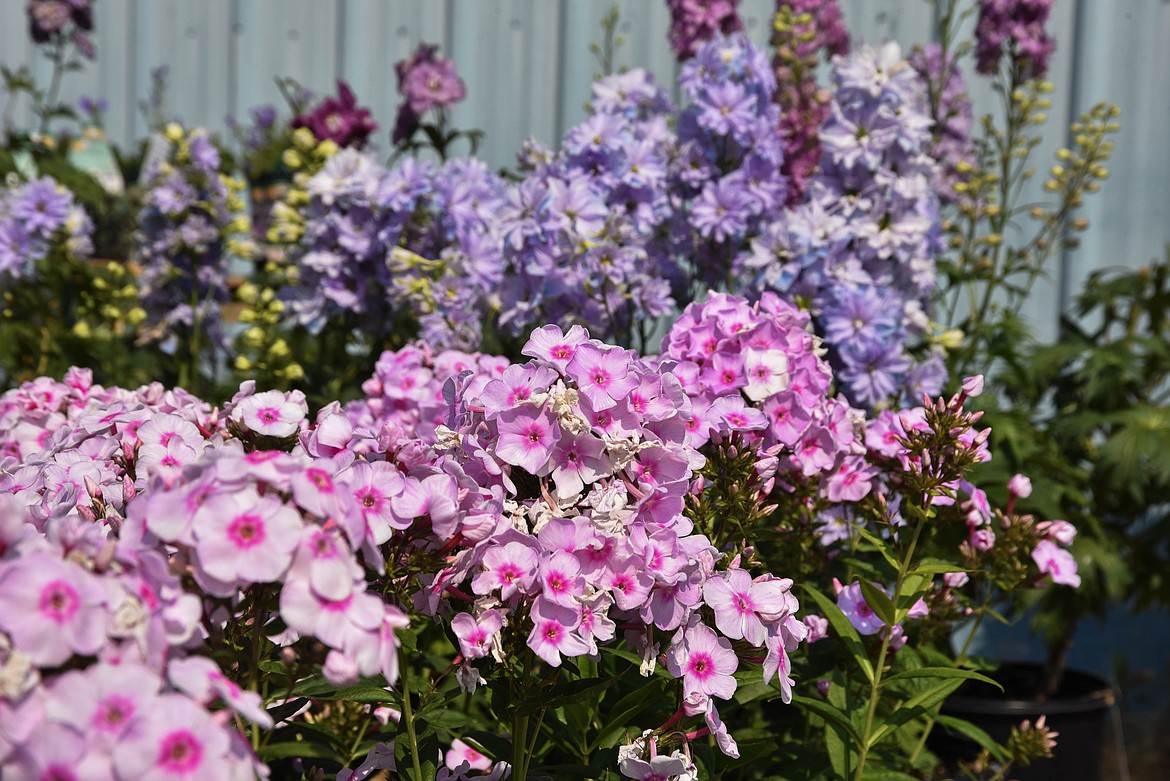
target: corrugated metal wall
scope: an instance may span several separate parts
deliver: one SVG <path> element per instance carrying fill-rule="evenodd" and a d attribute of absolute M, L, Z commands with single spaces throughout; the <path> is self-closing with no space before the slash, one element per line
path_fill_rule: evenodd
<path fill-rule="evenodd" d="M 600 20 L 614 0 L 143 0 L 96 0 L 98 62 L 65 79 L 65 97 L 100 96 L 109 99 L 108 131 L 116 142 L 125 144 L 142 135 L 146 126 L 137 105 L 147 95 L 151 68 L 164 63 L 172 66 L 168 108 L 185 122 L 222 130 L 225 114 L 245 115 L 251 105 L 281 102 L 272 77 L 291 76 L 318 92 L 332 91 L 335 78 L 346 79 L 380 122 L 386 139 L 398 100 L 392 64 L 408 55 L 420 41 L 437 43 L 455 61 L 468 86 L 468 99 L 452 113 L 455 125 L 487 131 L 480 155 L 494 166 L 508 165 L 522 140 L 531 135 L 550 144 L 582 117 L 590 83 L 598 67 L 588 45 L 600 39 Z M 1089 202 L 1085 213 L 1092 225 L 1080 251 L 1066 257 L 1066 279 L 1055 273 L 1028 308 L 1042 332 L 1049 330 L 1061 291 L 1067 296 L 1091 268 L 1119 264 L 1135 266 L 1162 255 L 1170 236 L 1167 196 L 1170 192 L 1170 95 L 1164 87 L 1170 72 L 1170 0 L 1056 0 L 1050 29 L 1059 43 L 1050 76 L 1057 86 L 1050 124 L 1038 156 L 1046 170 L 1055 150 L 1066 143 L 1068 119 L 1099 100 L 1110 100 L 1121 105 L 1123 130 L 1103 193 Z M 854 41 L 898 40 L 905 47 L 931 38 L 934 6 L 925 0 L 840 0 Z M 665 38 L 669 19 L 664 0 L 618 0 L 625 45 L 618 51 L 617 65 L 648 67 L 664 83 L 671 83 L 677 70 Z M 48 78 L 48 64 L 36 56 L 27 37 L 23 0 L 0 0 L 0 63 L 34 65 L 43 80 Z M 750 37 L 761 44 L 767 39 L 774 0 L 743 0 L 740 8 Z M 975 83 L 976 110 L 993 108 L 993 94 L 983 81 Z"/>

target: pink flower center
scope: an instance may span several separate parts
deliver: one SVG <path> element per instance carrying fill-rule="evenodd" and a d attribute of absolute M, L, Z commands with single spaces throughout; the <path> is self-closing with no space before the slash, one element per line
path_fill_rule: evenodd
<path fill-rule="evenodd" d="M 559 345 L 552 348 L 550 354 L 555 358 L 559 360 L 569 360 L 573 357 L 574 351 L 569 345 Z"/>
<path fill-rule="evenodd" d="M 158 765 L 165 770 L 175 772 L 189 772 L 198 768 L 201 763 L 202 753 L 202 745 L 192 733 L 186 730 L 178 730 L 166 735 L 160 744 Z"/>
<path fill-rule="evenodd" d="M 257 415 L 261 423 L 270 424 L 279 422 L 281 420 L 279 411 L 275 408 L 268 407 L 259 409 Z"/>
<path fill-rule="evenodd" d="M 127 698 L 116 695 L 112 695 L 99 704 L 92 721 L 94 727 L 99 730 L 110 731 L 118 731 L 134 714 L 134 706 L 132 701 Z"/>
<path fill-rule="evenodd" d="M 709 678 L 714 674 L 713 668 L 714 666 L 713 661 L 710 655 L 705 653 L 695 653 L 690 656 L 689 663 L 689 673 L 699 680 L 704 681 Z"/>
<path fill-rule="evenodd" d="M 80 606 L 79 595 L 71 585 L 62 580 L 57 580 L 50 583 L 42 590 L 39 603 L 39 608 L 41 613 L 59 624 L 65 623 L 75 615 Z"/>
<path fill-rule="evenodd" d="M 235 517 L 228 527 L 227 531 L 229 538 L 238 548 L 245 549 L 253 547 L 262 543 L 266 538 L 263 520 L 259 517 L 254 515 L 246 514 Z"/>
<path fill-rule="evenodd" d="M 610 377 L 608 373 L 601 369 L 597 369 L 593 373 L 591 377 L 593 384 L 599 387 L 604 387 L 608 384 Z"/>

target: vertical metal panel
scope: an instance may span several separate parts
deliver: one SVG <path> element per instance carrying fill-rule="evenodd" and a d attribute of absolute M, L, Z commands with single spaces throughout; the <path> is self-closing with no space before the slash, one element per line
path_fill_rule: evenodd
<path fill-rule="evenodd" d="M 80 73 L 67 74 L 61 96 L 71 101 L 83 94 L 109 99 L 108 130 L 114 142 L 129 145 L 146 132 L 136 104 L 147 96 L 150 69 L 164 63 L 172 66 L 167 108 L 186 122 L 222 131 L 225 113 L 244 115 L 253 104 L 281 102 L 272 77 L 287 74 L 319 92 L 333 92 L 335 78 L 346 78 L 380 123 L 379 147 L 386 148 L 398 101 L 393 65 L 423 41 L 441 44 L 443 54 L 454 59 L 468 86 L 468 99 L 453 111 L 456 126 L 483 129 L 488 137 L 479 155 L 494 167 L 511 165 L 519 145 L 529 134 L 554 147 L 566 129 L 584 118 L 591 81 L 599 68 L 588 47 L 601 39 L 600 18 L 614 3 L 609 0 L 335 0 L 101 0 L 95 4 L 99 59 Z M 1085 213 L 1092 223 L 1079 252 L 1068 255 L 1066 287 L 1074 291 L 1091 269 L 1110 264 L 1138 265 L 1160 255 L 1170 235 L 1170 157 L 1165 140 L 1170 134 L 1170 105 L 1157 78 L 1170 71 L 1170 3 L 1151 0 L 1064 0 L 1054 5 L 1050 30 L 1059 43 L 1049 74 L 1057 88 L 1027 199 L 1045 197 L 1040 187 L 1057 148 L 1067 144 L 1066 119 L 1102 99 L 1122 105 L 1122 132 L 1102 195 L 1087 199 Z M 621 13 L 620 32 L 627 41 L 615 58 L 618 66 L 647 68 L 672 92 L 678 69 L 666 39 L 670 16 L 664 0 L 615 0 Z M 898 41 L 904 47 L 932 39 L 935 24 L 930 3 L 921 0 L 840 0 L 854 42 Z M 28 62 L 45 81 L 49 71 L 28 40 L 24 0 L 0 0 L 0 60 L 13 67 Z M 1026 311 L 1043 336 L 1052 333 L 1057 307 L 1058 263 Z M 775 0 L 742 0 L 740 10 L 749 38 L 766 44 Z M 966 62 L 977 113 L 1000 110 L 998 98 Z M 16 116 L 25 127 L 32 120 L 25 105 Z"/>
<path fill-rule="evenodd" d="M 337 77 L 339 5 L 335 3 L 316 0 L 239 0 L 237 18 L 216 32 L 236 46 L 237 73 L 230 75 L 236 82 L 236 98 L 231 110 L 242 117 L 254 105 L 270 103 L 283 107 L 283 101 L 274 81 L 275 77 L 291 77 L 318 93 L 336 94 L 335 81 Z M 213 127 L 222 127 L 222 118 L 212 116 Z M 228 29 L 233 32 L 230 36 L 222 31 Z"/>

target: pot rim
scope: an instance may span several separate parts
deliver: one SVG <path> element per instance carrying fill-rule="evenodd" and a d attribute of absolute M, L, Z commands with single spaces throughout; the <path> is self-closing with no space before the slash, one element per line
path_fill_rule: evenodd
<path fill-rule="evenodd" d="M 997 714 L 1018 716 L 1061 715 L 1091 712 L 1110 708 L 1115 704 L 1116 695 L 1110 682 L 1099 675 L 1080 669 L 1070 668 L 1065 671 L 1065 676 L 1074 676 L 1093 685 L 1093 689 L 1084 693 L 1056 697 L 1045 700 L 1031 698 L 1003 697 L 997 693 L 985 695 L 962 694 L 952 695 L 945 700 L 942 710 L 946 712 L 964 712 L 983 715 L 993 715 Z M 1002 664 L 998 671 L 1027 669 L 1040 670 L 1044 665 L 1028 662 L 1015 662 Z M 995 678 L 995 671 L 988 675 Z"/>

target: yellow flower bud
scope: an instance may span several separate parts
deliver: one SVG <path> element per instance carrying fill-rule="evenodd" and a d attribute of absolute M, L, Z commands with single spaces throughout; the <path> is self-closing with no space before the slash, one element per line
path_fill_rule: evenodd
<path fill-rule="evenodd" d="M 308 128 L 302 127 L 295 130 L 292 135 L 294 146 L 298 149 L 306 152 L 312 150 L 317 143 L 316 139 L 311 131 Z"/>
<path fill-rule="evenodd" d="M 242 371 L 249 371 L 253 366 L 252 360 L 243 355 L 237 355 L 234 360 L 235 369 Z"/>
<path fill-rule="evenodd" d="M 296 381 L 304 378 L 304 371 L 302 366 L 298 363 L 291 363 L 278 373 L 284 376 L 284 378 L 290 381 Z"/>
<path fill-rule="evenodd" d="M 142 323 L 146 318 L 146 311 L 140 307 L 134 307 L 128 311 L 126 318 L 131 325 L 136 326 Z"/>
<path fill-rule="evenodd" d="M 316 152 L 322 159 L 331 157 L 337 154 L 341 149 L 335 141 L 328 139 L 319 143 L 316 149 Z"/>
<path fill-rule="evenodd" d="M 182 125 L 173 122 L 166 125 L 164 133 L 167 140 L 173 143 L 176 143 L 182 140 L 184 136 Z"/>
<path fill-rule="evenodd" d="M 301 167 L 303 163 L 303 160 L 300 154 L 294 149 L 287 149 L 282 153 L 281 160 L 287 166 L 292 169 L 297 169 Z"/>
<path fill-rule="evenodd" d="M 92 330 L 88 322 L 81 320 L 74 324 L 72 331 L 77 337 L 84 339 L 88 339 L 92 338 Z"/>

